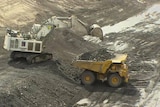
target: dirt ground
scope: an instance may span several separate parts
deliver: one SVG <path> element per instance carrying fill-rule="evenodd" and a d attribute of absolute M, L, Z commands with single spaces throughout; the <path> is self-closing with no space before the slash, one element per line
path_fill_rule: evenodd
<path fill-rule="evenodd" d="M 1 28 L 0 45 L 0 106 L 3 107 L 71 107 L 121 107 L 143 107 L 146 103 L 145 98 L 146 96 L 142 95 L 144 91 L 147 94 L 151 93 L 154 88 L 159 82 L 159 70 L 160 66 L 159 61 L 160 53 L 159 51 L 160 33 L 159 29 L 155 29 L 151 32 L 135 32 L 129 31 L 125 32 L 108 34 L 104 39 L 104 41 L 96 44 L 86 41 L 81 37 L 68 29 L 60 29 L 53 31 L 49 34 L 46 50 L 53 53 L 53 60 L 36 64 L 28 65 L 25 60 L 21 59 L 12 62 L 9 57 L 10 53 L 2 48 L 4 39 L 4 28 Z M 136 0 L 121 0 L 117 1 L 109 0 L 83 0 L 79 1 L 71 0 L 60 0 L 62 1 L 49 0 L 45 1 L 41 0 L 21 0 L 21 2 L 17 2 L 18 0 L 11 2 L 4 0 L 5 6 L 0 5 L 1 10 L 8 8 L 6 14 L 8 14 L 7 20 L 1 16 L 1 27 L 22 27 L 23 30 L 28 30 L 33 22 L 40 22 L 48 18 L 53 15 L 58 15 L 62 16 L 66 15 L 69 16 L 73 14 L 90 24 L 97 23 L 102 26 L 107 25 L 113 25 L 143 11 L 157 1 L 145 0 L 145 3 Z M 105 53 L 109 51 L 119 53 L 127 53 L 128 55 L 127 63 L 129 67 L 130 80 L 128 84 L 118 88 L 111 88 L 105 83 L 98 81 L 92 86 L 82 86 L 78 78 L 82 71 L 71 66 L 72 60 L 77 56 L 83 53 L 97 51 L 97 50 L 102 54 L 106 55 L 112 58 L 112 54 Z M 17 16 L 10 17 L 14 14 L 6 5 L 13 6 L 16 11 L 15 4 L 17 6 L 23 4 L 21 9 L 24 11 L 17 11 Z M 87 53 L 80 57 L 83 59 L 93 59 L 93 57 L 88 57 L 88 53 Z M 30 13 L 23 15 L 27 19 L 25 20 L 18 15 L 29 11 Z M 125 49 L 118 50 L 117 47 L 122 45 L 127 44 Z M 81 106 L 76 103 L 84 99 L 84 103 Z M 18 20 L 22 23 L 13 22 Z"/>

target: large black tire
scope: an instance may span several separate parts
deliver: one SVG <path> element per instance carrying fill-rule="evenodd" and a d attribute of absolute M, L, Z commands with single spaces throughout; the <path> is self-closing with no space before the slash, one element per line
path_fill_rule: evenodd
<path fill-rule="evenodd" d="M 87 85 L 91 85 L 95 82 L 96 78 L 94 72 L 90 71 L 84 71 L 81 75 L 81 80 L 82 84 Z"/>
<path fill-rule="evenodd" d="M 123 80 L 121 76 L 120 78 L 120 75 L 118 73 L 114 73 L 109 75 L 107 80 L 109 85 L 110 86 L 116 88 L 122 85 Z"/>

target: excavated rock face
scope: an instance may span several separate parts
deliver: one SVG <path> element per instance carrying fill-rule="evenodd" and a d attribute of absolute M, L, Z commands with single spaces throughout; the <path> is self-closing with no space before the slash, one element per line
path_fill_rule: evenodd
<path fill-rule="evenodd" d="M 91 25 L 95 23 L 102 25 L 109 24 L 114 24 L 115 20 L 120 21 L 125 19 L 125 17 L 133 15 L 136 12 L 141 12 L 139 11 L 143 9 L 151 2 L 157 1 L 155 0 L 144 0 L 147 2 L 145 3 L 141 3 L 135 0 L 132 1 L 128 0 L 121 0 L 117 1 L 109 0 L 83 0 L 79 1 L 71 0 L 59 0 L 61 1 L 53 0 L 6 0 L 2 0 L 0 6 L 0 26 L 3 27 L 8 26 L 6 27 L 11 27 L 19 29 L 22 27 L 26 28 L 30 29 L 29 28 L 34 22 L 39 23 L 47 19 L 52 16 L 56 15 L 57 16 L 68 16 L 75 15 L 79 18 L 88 23 Z M 121 17 L 118 16 L 121 15 Z M 25 26 L 28 25 L 30 26 Z"/>

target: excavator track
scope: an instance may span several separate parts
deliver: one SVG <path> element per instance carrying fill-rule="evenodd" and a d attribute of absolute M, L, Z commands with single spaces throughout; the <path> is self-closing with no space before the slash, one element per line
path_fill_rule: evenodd
<path fill-rule="evenodd" d="M 46 60 L 51 60 L 52 58 L 52 54 L 50 53 L 41 53 L 39 54 L 34 54 L 27 57 L 26 58 L 27 62 L 30 64 L 41 62 L 48 61 Z"/>
<path fill-rule="evenodd" d="M 38 63 L 39 62 L 43 62 L 49 60 L 53 59 L 52 58 L 52 54 L 50 53 L 35 53 L 23 52 L 13 51 L 11 54 L 10 58 L 13 60 L 20 58 L 25 58 L 28 64 Z"/>

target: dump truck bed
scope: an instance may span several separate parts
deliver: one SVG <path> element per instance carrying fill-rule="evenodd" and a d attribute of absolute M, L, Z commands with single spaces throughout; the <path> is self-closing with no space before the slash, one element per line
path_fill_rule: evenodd
<path fill-rule="evenodd" d="M 109 69 L 110 65 L 113 63 L 123 63 L 121 62 L 126 61 L 127 55 L 125 54 L 116 54 L 116 57 L 112 59 L 109 59 L 104 61 L 100 61 L 86 60 L 77 60 L 72 63 L 74 67 L 75 66 L 81 69 L 84 69 L 89 70 L 100 73 L 106 73 L 107 69 Z"/>
<path fill-rule="evenodd" d="M 111 60 L 102 61 L 98 61 L 86 60 L 75 60 L 77 61 L 73 62 L 73 65 L 81 69 L 85 69 L 97 72 L 101 73 L 105 73 L 106 69 L 110 67 L 109 66 L 113 63 L 112 62 Z"/>

